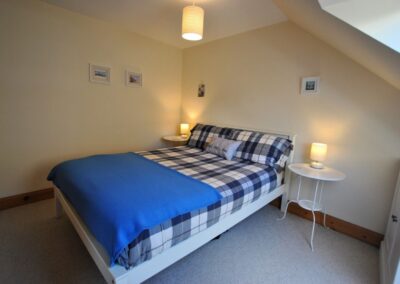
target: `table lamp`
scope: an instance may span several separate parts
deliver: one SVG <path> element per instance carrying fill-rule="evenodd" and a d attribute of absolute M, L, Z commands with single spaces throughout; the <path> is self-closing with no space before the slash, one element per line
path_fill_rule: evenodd
<path fill-rule="evenodd" d="M 325 160 L 327 151 L 327 144 L 321 143 L 312 143 L 311 147 L 310 156 L 311 161 L 310 165 L 312 168 L 319 169 L 323 169 L 324 167 L 323 163 L 321 163 Z"/>
<path fill-rule="evenodd" d="M 180 133 L 182 138 L 187 138 L 189 134 L 190 130 L 189 128 L 189 124 L 187 123 L 181 123 L 180 126 Z"/>

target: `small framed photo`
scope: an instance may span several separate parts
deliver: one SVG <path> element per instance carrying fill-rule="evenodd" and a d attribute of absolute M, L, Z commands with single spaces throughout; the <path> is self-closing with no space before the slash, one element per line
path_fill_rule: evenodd
<path fill-rule="evenodd" d="M 205 85 L 204 83 L 200 83 L 198 87 L 198 97 L 204 97 L 205 95 Z"/>
<path fill-rule="evenodd" d="M 126 85 L 130 87 L 141 87 L 142 85 L 142 73 L 126 70 L 125 72 L 126 80 Z"/>
<path fill-rule="evenodd" d="M 90 82 L 106 84 L 110 84 L 111 80 L 110 74 L 111 72 L 111 68 L 109 67 L 91 64 L 89 64 L 89 80 Z"/>
<path fill-rule="evenodd" d="M 318 77 L 303 77 L 301 83 L 301 93 L 302 95 L 317 94 L 319 93 L 319 84 L 320 78 Z"/>

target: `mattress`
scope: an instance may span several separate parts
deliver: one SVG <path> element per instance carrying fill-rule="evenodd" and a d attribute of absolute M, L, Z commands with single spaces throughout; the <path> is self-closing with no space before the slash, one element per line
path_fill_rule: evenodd
<path fill-rule="evenodd" d="M 239 210 L 248 204 L 253 202 L 263 195 L 271 192 L 282 184 L 282 174 L 278 174 L 273 167 L 239 159 L 229 161 L 210 153 L 205 152 L 197 148 L 188 146 L 181 146 L 137 153 L 147 158 L 199 180 L 217 189 L 223 198 L 218 202 L 210 206 L 181 215 L 140 233 L 138 237 L 129 244 L 121 253 L 116 262 L 128 269 L 148 260 L 161 253 L 167 249 L 206 229 L 231 214 Z"/>

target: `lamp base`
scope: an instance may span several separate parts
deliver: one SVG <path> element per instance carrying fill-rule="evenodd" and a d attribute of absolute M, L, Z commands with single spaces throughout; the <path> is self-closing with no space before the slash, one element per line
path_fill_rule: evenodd
<path fill-rule="evenodd" d="M 187 139 L 188 137 L 189 136 L 185 134 L 181 134 L 181 138 L 183 139 Z"/>
<path fill-rule="evenodd" d="M 311 167 L 315 169 L 323 169 L 324 167 L 323 163 L 315 161 L 312 161 L 310 164 Z"/>

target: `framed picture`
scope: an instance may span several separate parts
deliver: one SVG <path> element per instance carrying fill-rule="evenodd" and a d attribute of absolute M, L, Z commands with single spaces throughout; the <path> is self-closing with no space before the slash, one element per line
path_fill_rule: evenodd
<path fill-rule="evenodd" d="M 110 74 L 111 72 L 111 68 L 109 67 L 91 64 L 89 64 L 89 80 L 90 82 L 106 84 L 110 84 L 111 80 Z"/>
<path fill-rule="evenodd" d="M 126 80 L 126 85 L 130 87 L 141 87 L 142 85 L 142 73 L 126 70 L 125 72 Z"/>
<path fill-rule="evenodd" d="M 198 97 L 204 97 L 205 95 L 205 85 L 204 83 L 200 83 L 198 87 Z"/>
<path fill-rule="evenodd" d="M 320 78 L 318 77 L 303 77 L 301 83 L 301 94 L 303 95 L 314 94 L 318 94 L 319 90 L 319 84 Z"/>

